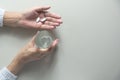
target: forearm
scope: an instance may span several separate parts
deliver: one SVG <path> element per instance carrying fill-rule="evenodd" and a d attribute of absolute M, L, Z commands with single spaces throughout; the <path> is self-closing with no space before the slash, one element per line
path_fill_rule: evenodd
<path fill-rule="evenodd" d="M 3 25 L 6 26 L 14 27 L 21 26 L 19 25 L 19 21 L 21 18 L 21 13 L 17 12 L 11 12 L 5 11 L 3 19 Z"/>
<path fill-rule="evenodd" d="M 21 70 L 24 66 L 24 65 L 23 61 L 18 59 L 19 58 L 15 58 L 7 67 L 9 71 L 15 75 L 17 75 Z"/>

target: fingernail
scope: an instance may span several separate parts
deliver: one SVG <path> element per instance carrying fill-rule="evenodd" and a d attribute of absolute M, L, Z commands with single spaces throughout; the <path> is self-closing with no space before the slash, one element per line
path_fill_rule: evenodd
<path fill-rule="evenodd" d="M 57 20 L 61 23 L 63 23 L 63 21 L 61 20 Z"/>
<path fill-rule="evenodd" d="M 56 26 L 59 26 L 61 24 L 57 23 L 56 22 Z"/>
<path fill-rule="evenodd" d="M 57 14 L 58 18 L 62 18 L 60 17 L 62 16 L 58 15 Z"/>
<path fill-rule="evenodd" d="M 52 26 L 52 28 L 55 28 L 55 26 Z"/>

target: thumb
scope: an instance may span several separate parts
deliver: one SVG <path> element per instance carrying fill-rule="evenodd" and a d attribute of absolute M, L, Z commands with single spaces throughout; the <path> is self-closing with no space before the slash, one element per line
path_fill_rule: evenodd
<path fill-rule="evenodd" d="M 39 7 L 35 9 L 37 12 L 38 12 L 50 9 L 50 6 L 41 6 L 43 7 Z"/>
<path fill-rule="evenodd" d="M 30 44 L 34 45 L 35 43 L 35 39 L 38 33 L 38 31 L 32 38 L 29 42 L 29 44 Z"/>
<path fill-rule="evenodd" d="M 59 40 L 57 39 L 55 40 L 54 40 L 52 44 L 48 49 L 48 51 L 53 51 L 54 49 L 57 45 Z"/>

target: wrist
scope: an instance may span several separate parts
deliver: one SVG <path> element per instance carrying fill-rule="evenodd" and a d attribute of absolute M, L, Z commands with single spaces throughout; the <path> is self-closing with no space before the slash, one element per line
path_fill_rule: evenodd
<path fill-rule="evenodd" d="M 19 22 L 21 18 L 22 14 L 18 12 L 11 12 L 5 11 L 3 19 L 3 24 L 4 26 L 8 26 L 15 27 L 20 26 L 19 23 Z"/>
<path fill-rule="evenodd" d="M 7 67 L 9 71 L 16 75 L 17 75 L 24 66 L 25 65 L 22 60 L 16 59 L 14 59 Z"/>

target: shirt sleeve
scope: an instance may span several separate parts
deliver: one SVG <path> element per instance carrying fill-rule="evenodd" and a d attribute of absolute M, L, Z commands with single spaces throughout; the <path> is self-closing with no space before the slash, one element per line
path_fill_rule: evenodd
<path fill-rule="evenodd" d="M 3 27 L 3 18 L 5 11 L 5 10 L 0 8 L 0 27 Z"/>
<path fill-rule="evenodd" d="M 17 78 L 18 77 L 13 74 L 5 67 L 6 68 L 1 69 L 0 72 L 0 80 L 16 80 Z"/>

